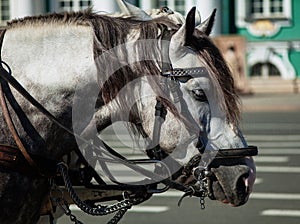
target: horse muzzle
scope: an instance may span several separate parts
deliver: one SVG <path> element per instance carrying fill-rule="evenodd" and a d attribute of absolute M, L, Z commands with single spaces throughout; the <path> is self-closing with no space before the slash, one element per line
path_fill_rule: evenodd
<path fill-rule="evenodd" d="M 209 191 L 209 195 L 210 199 L 216 200 L 220 201 L 224 203 L 230 204 L 235 207 L 243 205 L 247 202 L 250 194 L 252 186 L 249 186 L 249 179 L 252 172 L 250 167 L 246 165 L 242 165 L 226 166 L 222 165 L 215 168 L 211 168 L 211 174 L 208 180 Z"/>

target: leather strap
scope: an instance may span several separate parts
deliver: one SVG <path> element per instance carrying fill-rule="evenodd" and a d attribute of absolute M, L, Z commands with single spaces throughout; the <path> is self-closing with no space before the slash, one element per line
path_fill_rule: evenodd
<path fill-rule="evenodd" d="M 12 121 L 7 105 L 4 95 L 2 87 L 2 83 L 1 82 L 0 89 L 0 104 L 2 108 L 3 115 L 9 129 L 13 137 L 16 144 L 24 157 L 33 168 L 38 170 L 40 172 L 41 170 L 33 160 L 25 148 L 18 134 L 15 126 Z M 1 72 L 5 71 L 1 66 Z"/>
<path fill-rule="evenodd" d="M 24 173 L 28 175 L 34 175 L 35 173 L 33 169 L 28 164 L 28 163 L 17 147 L 6 145 L 0 145 L 0 165 L 1 169 L 5 169 L 17 171 L 21 173 Z"/>
<path fill-rule="evenodd" d="M 14 125 L 8 109 L 8 108 L 3 91 L 2 85 L 2 81 L 1 79 L 0 92 L 0 104 L 2 108 L 4 118 L 11 133 L 20 151 L 24 157 L 32 167 L 40 172 L 41 170 L 33 160 L 25 148 L 17 132 L 15 125 Z M 3 40 L 6 30 L 1 30 L 0 37 L 0 49 L 2 49 Z M 7 73 L 7 71 L 2 67 L 2 63 L 0 66 L 0 72 L 3 73 Z M 1 53 L 0 55 L 0 60 L 1 58 Z"/>

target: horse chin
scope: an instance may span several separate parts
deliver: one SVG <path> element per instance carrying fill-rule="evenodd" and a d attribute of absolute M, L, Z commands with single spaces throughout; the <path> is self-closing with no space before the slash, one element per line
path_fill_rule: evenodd
<path fill-rule="evenodd" d="M 234 166 L 220 166 L 216 168 L 212 168 L 211 170 L 213 174 L 212 175 L 209 182 L 210 188 L 210 193 L 209 197 L 214 200 L 217 200 L 235 207 L 243 205 L 247 202 L 250 194 L 249 186 L 247 186 L 247 181 L 244 181 L 249 177 L 250 169 L 247 165 L 236 165 Z"/>

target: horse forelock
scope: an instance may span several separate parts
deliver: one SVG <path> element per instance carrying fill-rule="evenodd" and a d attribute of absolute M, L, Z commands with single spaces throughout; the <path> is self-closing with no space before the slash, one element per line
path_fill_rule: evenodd
<path fill-rule="evenodd" d="M 236 126 L 240 120 L 240 103 L 238 95 L 236 90 L 234 86 L 234 81 L 229 68 L 227 64 L 219 50 L 212 41 L 212 40 L 203 33 L 196 30 L 193 37 L 189 39 L 189 43 L 186 43 L 196 50 L 200 58 L 209 72 L 211 80 L 215 88 L 219 101 L 220 106 L 226 114 L 228 122 Z"/>

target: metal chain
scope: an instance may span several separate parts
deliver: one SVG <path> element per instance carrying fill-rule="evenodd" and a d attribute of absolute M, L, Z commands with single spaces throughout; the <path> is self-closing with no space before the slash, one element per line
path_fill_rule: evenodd
<path fill-rule="evenodd" d="M 200 183 L 200 190 L 202 193 L 202 195 L 200 197 L 200 203 L 201 209 L 205 209 L 205 197 L 208 197 L 209 195 L 209 179 L 212 174 L 211 170 L 209 168 L 205 167 L 205 169 L 203 169 L 200 176 L 199 175 Z"/>
<path fill-rule="evenodd" d="M 140 204 L 148 198 L 138 197 L 130 198 L 125 191 L 123 195 L 124 199 L 117 203 L 110 205 L 105 206 L 99 205 L 96 207 L 92 207 L 81 200 L 75 191 L 72 185 L 68 174 L 68 170 L 67 165 L 63 163 L 58 163 L 58 170 L 61 174 L 65 183 L 65 187 L 67 190 L 71 198 L 78 207 L 84 212 L 91 215 L 98 216 L 102 216 L 110 214 L 117 212 L 114 216 L 107 224 L 117 224 L 121 219 L 127 211 L 129 209 L 134 205 Z M 53 182 L 51 184 L 51 191 L 50 196 L 53 201 L 63 210 L 66 215 L 70 217 L 70 220 L 76 224 L 84 224 L 77 219 L 75 215 L 73 215 L 66 200 L 64 199 L 64 195 L 62 190 Z M 57 198 L 54 197 L 53 191 L 58 191 L 60 196 Z"/>
<path fill-rule="evenodd" d="M 60 196 L 56 198 L 56 196 L 55 198 L 51 192 L 51 197 L 51 198 L 59 208 L 63 211 L 66 216 L 69 216 L 70 221 L 76 224 L 82 224 L 84 223 L 79 220 L 78 220 L 76 216 L 72 214 L 72 212 L 67 201 L 64 199 L 63 192 L 57 185 L 53 184 L 52 183 L 52 187 L 51 191 L 52 192 L 55 190 L 59 192 Z M 122 218 L 125 214 L 127 212 L 128 208 L 122 208 L 124 209 L 120 209 L 115 215 L 107 224 L 117 224 Z"/>
<path fill-rule="evenodd" d="M 197 179 L 197 183 L 194 185 L 198 186 L 198 191 L 200 194 L 200 205 L 201 209 L 205 209 L 205 197 L 209 196 L 208 195 L 208 183 L 207 176 L 209 173 L 205 167 L 198 166 L 198 167 L 194 169 L 194 177 L 198 178 Z"/>
<path fill-rule="evenodd" d="M 58 169 L 60 172 L 64 180 L 65 184 L 65 186 L 70 196 L 76 205 L 84 212 L 91 215 L 96 216 L 102 216 L 110 214 L 126 208 L 130 208 L 133 204 L 132 200 L 126 198 L 123 200 L 117 203 L 110 205 L 107 206 L 99 205 L 96 207 L 92 207 L 82 201 L 81 200 L 75 191 L 72 185 L 68 174 L 68 170 L 67 165 L 63 163 L 59 163 L 58 165 Z"/>
<path fill-rule="evenodd" d="M 68 202 L 65 200 L 63 191 L 53 182 L 51 182 L 51 186 L 50 197 L 53 202 L 63 211 L 66 216 L 69 216 L 70 220 L 76 224 L 83 224 L 82 222 L 78 220 L 76 216 L 72 214 L 72 211 L 70 210 Z M 58 197 L 54 197 L 54 191 L 57 191 L 59 196 Z"/>
<path fill-rule="evenodd" d="M 201 196 L 200 199 L 200 207 L 203 211 L 205 208 L 205 197 Z"/>
<path fill-rule="evenodd" d="M 106 224 L 116 224 L 120 221 L 127 211 L 129 209 L 125 208 L 120 210 L 116 213 L 116 215 Z"/>

